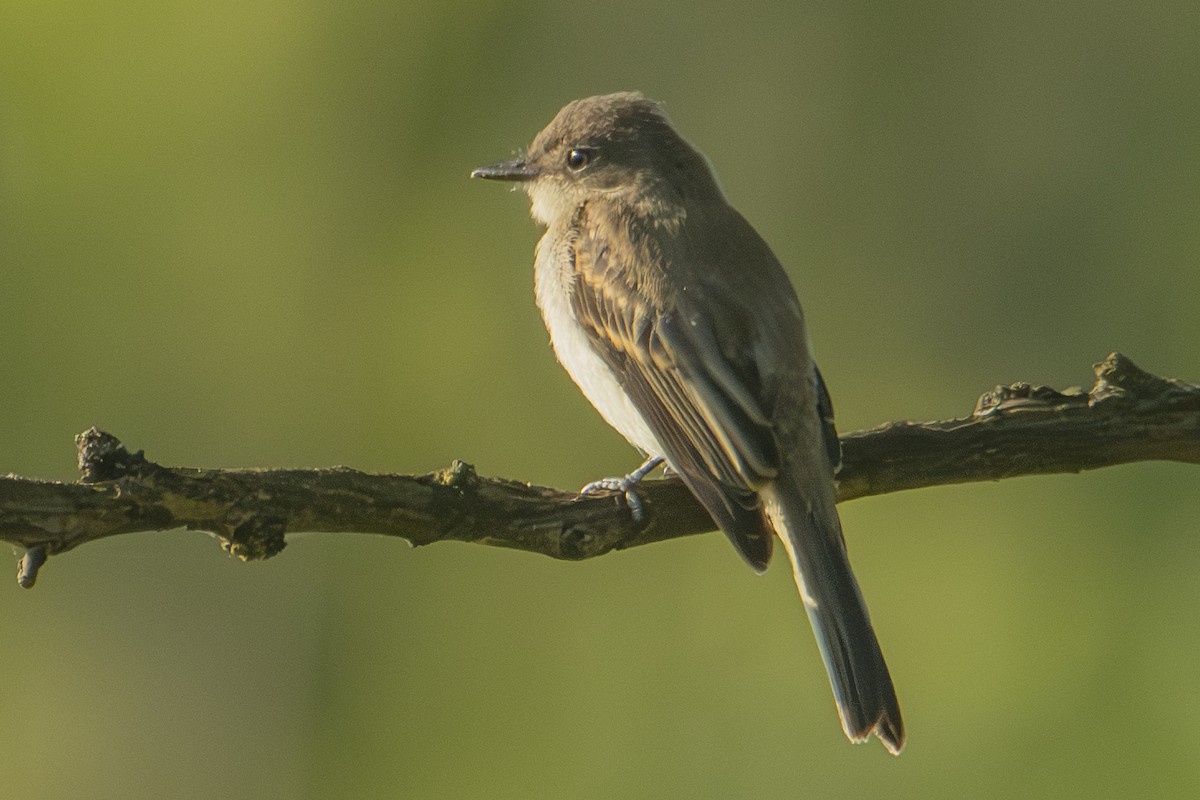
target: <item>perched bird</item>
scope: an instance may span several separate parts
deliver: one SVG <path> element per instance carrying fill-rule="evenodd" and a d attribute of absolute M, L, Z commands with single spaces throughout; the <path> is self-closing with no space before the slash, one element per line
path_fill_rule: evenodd
<path fill-rule="evenodd" d="M 661 460 L 677 473 L 750 565 L 759 573 L 767 567 L 775 534 L 783 542 L 828 671 L 845 735 L 858 743 L 874 733 L 893 754 L 904 746 L 903 724 L 893 685 L 847 556 L 835 501 L 834 474 L 841 457 L 829 396 L 811 356 L 801 308 L 792 285 L 768 245 L 725 198 L 706 159 L 676 132 L 658 104 L 634 92 L 579 99 L 565 106 L 533 142 L 523 158 L 474 170 L 472 177 L 520 182 L 532 201 L 532 217 L 548 227 L 536 250 L 535 294 L 559 361 L 600 414 L 647 457 L 647 463 L 626 477 L 597 484 L 627 491 Z"/>

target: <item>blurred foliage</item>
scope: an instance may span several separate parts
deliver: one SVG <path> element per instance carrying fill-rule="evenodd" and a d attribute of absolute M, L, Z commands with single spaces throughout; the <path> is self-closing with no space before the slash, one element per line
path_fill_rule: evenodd
<path fill-rule="evenodd" d="M 470 168 L 511 155 L 573 97 L 634 87 L 664 101 L 678 126 L 716 164 L 727 192 L 793 270 L 844 430 L 892 419 L 956 416 L 996 382 L 1089 383 L 1087 364 L 1118 348 L 1152 371 L 1200 380 L 1200 14 L 1188 3 L 616 3 L 598 6 L 528 2 L 0 3 L 0 471 L 73 479 L 71 435 L 96 423 L 163 463 L 215 466 L 347 464 L 376 471 L 423 472 L 463 457 L 484 472 L 569 487 L 632 467 L 637 456 L 598 418 L 555 364 L 531 298 L 532 225 L 524 198 L 466 180 Z M 625 797 L 1106 797 L 1195 795 L 1200 776 L 1192 745 L 1200 736 L 1200 551 L 1196 468 L 1159 464 L 866 499 L 843 508 L 849 544 L 903 700 L 911 746 L 900 759 L 843 741 L 817 654 L 786 568 L 755 580 L 718 534 L 576 564 L 449 544 L 411 553 L 402 543 L 366 537 L 298 537 L 278 560 L 251 567 L 225 559 L 199 534 L 121 537 L 51 561 L 35 591 L 2 590 L 0 768 L 8 796 L 28 798 Z"/>

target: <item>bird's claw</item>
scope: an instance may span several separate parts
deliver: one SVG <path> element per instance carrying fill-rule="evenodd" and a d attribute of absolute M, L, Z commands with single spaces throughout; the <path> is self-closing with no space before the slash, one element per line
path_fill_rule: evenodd
<path fill-rule="evenodd" d="M 584 486 L 580 491 L 581 496 L 585 496 L 601 492 L 621 492 L 633 518 L 637 522 L 642 522 L 644 515 L 642 500 L 635 488 L 637 481 L 631 480 L 629 475 L 621 478 L 611 477 L 594 481 Z"/>
<path fill-rule="evenodd" d="M 642 464 L 638 469 L 623 477 L 616 477 L 604 478 L 585 485 L 580 491 L 581 497 L 601 491 L 622 493 L 626 504 L 629 509 L 634 520 L 640 523 L 644 517 L 643 504 L 640 496 L 635 487 L 646 475 L 663 462 L 662 457 L 652 457 Z"/>

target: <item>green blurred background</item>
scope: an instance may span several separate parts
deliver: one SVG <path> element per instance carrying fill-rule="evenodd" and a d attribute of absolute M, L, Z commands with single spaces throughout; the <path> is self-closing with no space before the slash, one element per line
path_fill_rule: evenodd
<path fill-rule="evenodd" d="M 96 424 L 163 463 L 202 466 L 349 466 L 422 473 L 463 457 L 485 473 L 568 487 L 633 467 L 637 455 L 599 419 L 556 365 L 531 297 L 534 227 L 524 197 L 466 179 L 470 168 L 513 155 L 571 98 L 634 87 L 664 101 L 676 124 L 716 165 L 729 196 L 766 237 L 796 279 L 844 431 L 892 419 L 961 416 L 996 382 L 1090 383 L 1089 364 L 1118 348 L 1152 371 L 1200 380 L 1200 16 L 1194 3 L 712 3 L 362 2 L 58 3 L 0 1 L 0 472 L 73 480 L 72 434 Z M 788 569 L 754 578 L 719 534 L 677 541 L 578 564 L 459 544 L 412 551 L 402 541 L 352 536 L 297 536 L 279 559 L 250 566 L 228 559 L 202 534 L 122 536 L 52 560 L 34 592 L 0 587 L 0 774 L 7 797 L 134 798 L 1180 797 L 1200 792 L 1200 492 L 1196 468 L 1151 463 L 1088 474 L 926 490 L 844 505 L 847 540 L 902 698 L 911 740 L 902 758 L 846 743 Z"/>

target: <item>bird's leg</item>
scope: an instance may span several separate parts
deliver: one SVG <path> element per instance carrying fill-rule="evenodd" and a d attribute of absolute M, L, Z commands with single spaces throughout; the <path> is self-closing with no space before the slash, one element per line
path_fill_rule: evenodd
<path fill-rule="evenodd" d="M 626 503 L 635 521 L 641 522 L 643 515 L 642 501 L 635 489 L 636 485 L 648 474 L 665 461 L 662 456 L 654 456 L 649 458 L 634 471 L 622 477 L 613 477 L 601 479 L 585 485 L 580 491 L 581 497 L 599 491 L 613 491 L 622 492 Z"/>

